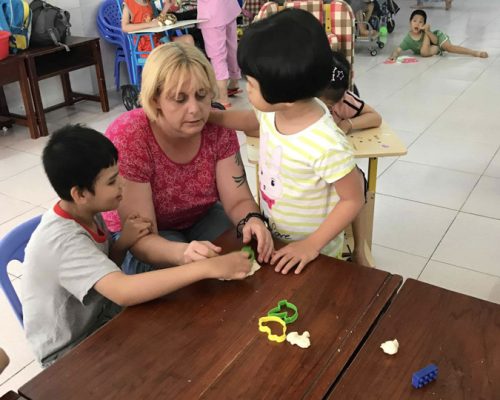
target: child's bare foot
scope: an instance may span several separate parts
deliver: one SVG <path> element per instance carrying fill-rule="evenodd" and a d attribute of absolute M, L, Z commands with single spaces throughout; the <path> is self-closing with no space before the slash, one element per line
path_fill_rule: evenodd
<path fill-rule="evenodd" d="M 484 51 L 476 51 L 475 54 L 476 57 L 483 58 L 488 58 L 488 53 Z"/>

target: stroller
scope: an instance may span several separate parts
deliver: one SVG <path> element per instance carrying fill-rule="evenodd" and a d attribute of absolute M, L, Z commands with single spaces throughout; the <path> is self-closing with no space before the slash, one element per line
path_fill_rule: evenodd
<path fill-rule="evenodd" d="M 369 22 L 373 29 L 380 31 L 381 27 L 386 27 L 388 33 L 392 33 L 395 27 L 394 17 L 400 9 L 398 5 L 392 0 L 375 0 L 373 12 Z"/>

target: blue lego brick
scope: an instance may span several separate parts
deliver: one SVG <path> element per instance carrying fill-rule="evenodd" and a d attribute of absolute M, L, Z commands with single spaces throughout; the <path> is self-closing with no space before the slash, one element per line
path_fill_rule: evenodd
<path fill-rule="evenodd" d="M 417 389 L 422 387 L 433 381 L 437 378 L 438 371 L 438 367 L 433 364 L 429 364 L 429 365 L 420 370 L 416 372 L 412 375 L 412 385 Z"/>

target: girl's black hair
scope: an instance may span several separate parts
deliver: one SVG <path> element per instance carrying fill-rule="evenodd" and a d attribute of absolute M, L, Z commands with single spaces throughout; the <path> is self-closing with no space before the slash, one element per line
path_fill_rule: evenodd
<path fill-rule="evenodd" d="M 251 24 L 244 34 L 238 46 L 238 62 L 244 75 L 250 76 L 258 81 L 263 98 L 269 103 L 274 104 L 284 102 L 293 102 L 314 97 L 320 94 L 330 79 L 332 67 L 331 51 L 325 31 L 319 21 L 309 12 L 298 9 L 286 9 L 258 22 Z"/>
<path fill-rule="evenodd" d="M 52 186 L 61 199 L 72 201 L 71 188 L 76 186 L 94 193 L 94 186 L 97 177 L 102 170 L 118 163 L 118 151 L 110 140 L 101 133 L 92 129 L 79 125 L 67 125 L 52 134 L 43 152 L 42 159 L 45 171 Z"/>
<path fill-rule="evenodd" d="M 345 93 L 349 88 L 351 68 L 350 64 L 346 57 L 340 52 L 335 51 L 330 54 L 332 54 L 333 66 L 330 78 L 330 80 L 322 94 L 322 96 L 334 103 L 336 103 L 341 100 Z"/>

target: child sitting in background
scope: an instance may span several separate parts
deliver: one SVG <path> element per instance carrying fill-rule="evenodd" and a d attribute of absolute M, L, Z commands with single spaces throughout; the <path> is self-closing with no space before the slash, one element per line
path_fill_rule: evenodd
<path fill-rule="evenodd" d="M 448 36 L 439 30 L 431 31 L 430 25 L 426 23 L 427 17 L 425 11 L 419 9 L 412 12 L 410 18 L 410 30 L 401 43 L 393 52 L 389 58 L 389 60 L 395 61 L 403 50 L 412 50 L 414 54 L 428 57 L 440 54 L 444 51 L 451 53 L 469 55 L 482 58 L 488 58 L 488 52 L 474 50 L 452 44 Z"/>
<path fill-rule="evenodd" d="M 122 223 L 122 234 L 117 241 L 112 242 L 100 213 L 116 209 L 122 198 L 122 180 L 118 173 L 118 153 L 112 142 L 99 132 L 78 125 L 64 127 L 52 134 L 43 152 L 43 164 L 50 183 L 61 199 L 54 207 L 45 213 L 27 245 L 23 264 L 22 297 L 24 331 L 38 361 L 47 366 L 120 311 L 119 307 L 142 303 L 162 296 L 197 281 L 208 278 L 229 279 L 242 279 L 248 274 L 251 264 L 246 252 L 236 252 L 184 265 L 135 275 L 125 275 L 117 265 L 121 264 L 127 250 L 140 238 L 150 233 L 152 222 L 137 215 L 131 215 Z M 186 252 L 192 252 L 191 245 L 186 245 Z"/>
<path fill-rule="evenodd" d="M 319 98 L 330 108 L 330 110 L 333 118 L 338 127 L 346 134 L 350 133 L 353 129 L 357 130 L 377 127 L 381 125 L 382 121 L 381 115 L 348 89 L 350 80 L 351 70 L 350 64 L 344 55 L 339 52 L 332 52 L 333 64 L 333 69 L 330 82 Z M 358 264 L 368 266 L 373 263 L 366 253 L 364 244 L 367 236 L 367 211 L 364 207 L 354 220 L 352 226 L 354 241 L 355 245 L 352 255 L 352 260 Z"/>
<path fill-rule="evenodd" d="M 363 129 L 381 126 L 382 118 L 376 111 L 348 89 L 350 80 L 351 70 L 350 64 L 344 55 L 339 52 L 332 52 L 333 64 L 333 69 L 330 81 L 319 98 L 329 107 L 334 120 L 338 127 L 346 134 L 355 129 Z"/>
<path fill-rule="evenodd" d="M 175 0 L 165 0 L 161 13 L 155 18 L 152 3 L 148 0 L 123 0 L 122 21 L 122 30 L 127 33 L 166 25 L 167 15 L 168 11 L 175 7 Z M 141 52 L 151 52 L 153 48 L 150 39 L 147 34 L 140 37 L 137 49 Z M 183 35 L 181 36 L 172 36 L 170 39 L 174 41 L 179 40 L 187 43 L 194 44 L 194 41 L 191 35 Z M 161 44 L 160 40 L 164 34 L 161 33 L 153 34 L 154 48 Z"/>
<path fill-rule="evenodd" d="M 268 219 L 273 235 L 289 244 L 274 253 L 271 259 L 276 271 L 286 274 L 294 267 L 296 275 L 320 253 L 335 257 L 341 257 L 343 245 L 343 230 L 357 215 L 364 203 L 362 179 L 354 161 L 352 148 L 335 124 L 326 105 L 315 97 L 321 93 L 331 79 L 333 66 L 330 47 L 323 27 L 311 13 L 297 9 L 286 9 L 249 26 L 241 40 L 238 49 L 238 61 L 247 81 L 248 98 L 256 111 L 213 111 L 209 121 L 223 126 L 248 132 L 255 131 L 260 128 L 260 149 L 259 166 L 261 210 Z"/>

